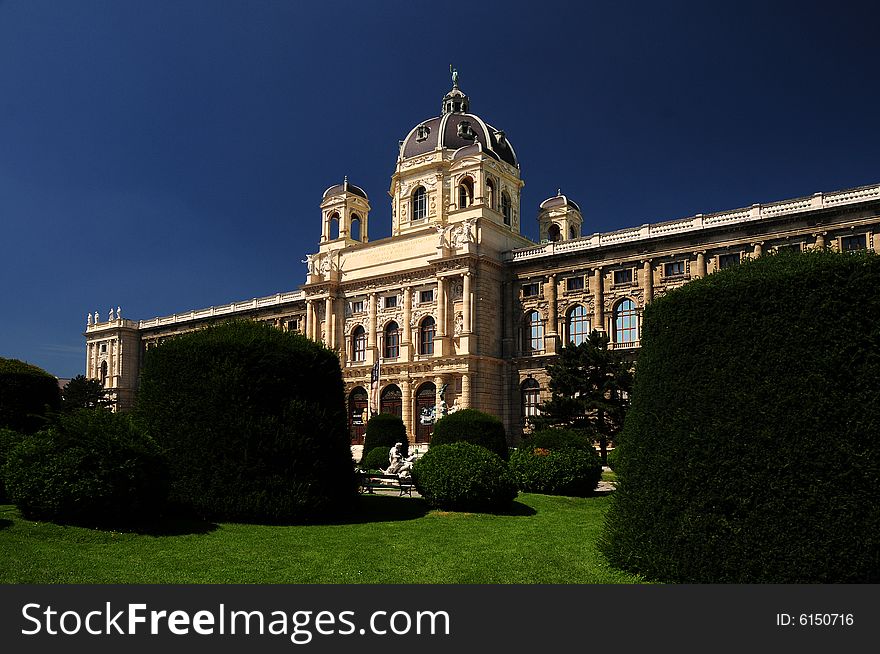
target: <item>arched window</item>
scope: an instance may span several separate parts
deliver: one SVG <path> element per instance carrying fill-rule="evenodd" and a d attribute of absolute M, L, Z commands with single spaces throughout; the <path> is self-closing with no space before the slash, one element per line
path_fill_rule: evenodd
<path fill-rule="evenodd" d="M 576 227 L 572 225 L 572 226 L 569 227 L 569 239 L 572 240 L 578 238 Z"/>
<path fill-rule="evenodd" d="M 417 443 L 428 443 L 432 433 L 436 415 L 436 386 L 431 382 L 426 382 L 417 388 L 416 395 L 416 401 L 415 430 Z"/>
<path fill-rule="evenodd" d="M 396 384 L 391 384 L 382 389 L 380 400 L 380 413 L 394 415 L 402 418 L 402 391 Z"/>
<path fill-rule="evenodd" d="M 361 220 L 358 214 L 352 212 L 350 222 L 349 234 L 350 238 L 357 241 L 361 241 Z"/>
<path fill-rule="evenodd" d="M 414 190 L 412 197 L 412 221 L 424 220 L 427 216 L 427 193 L 424 187 L 420 186 Z"/>
<path fill-rule="evenodd" d="M 108 365 L 107 361 L 102 361 L 100 368 L 100 380 L 102 384 L 106 384 L 106 381 L 108 373 Z"/>
<path fill-rule="evenodd" d="M 549 225 L 548 232 L 548 239 L 551 241 L 560 241 L 560 228 L 556 223 Z"/>
<path fill-rule="evenodd" d="M 352 332 L 351 341 L 352 339 L 352 360 L 356 362 L 363 362 L 366 358 L 366 345 L 367 341 L 365 329 L 361 326 L 357 326 Z"/>
<path fill-rule="evenodd" d="M 351 392 L 349 396 L 348 407 L 350 435 L 352 445 L 363 444 L 364 435 L 366 427 L 366 422 L 368 411 L 368 395 L 366 390 L 362 387 L 356 387 Z"/>
<path fill-rule="evenodd" d="M 504 220 L 504 224 L 510 226 L 511 224 L 511 216 L 512 212 L 511 201 L 509 196 L 506 191 L 501 193 L 501 210 Z"/>
<path fill-rule="evenodd" d="M 523 346 L 525 353 L 543 351 L 544 347 L 544 323 L 538 311 L 533 311 L 526 314 Z"/>
<path fill-rule="evenodd" d="M 487 179 L 486 186 L 486 200 L 487 206 L 491 209 L 495 209 L 495 184 L 491 178 Z"/>
<path fill-rule="evenodd" d="M 578 345 L 585 341 L 590 328 L 589 321 L 587 318 L 586 308 L 582 305 L 576 305 L 568 311 L 566 320 L 567 326 L 568 341 L 574 345 Z"/>
<path fill-rule="evenodd" d="M 430 355 L 434 353 L 434 340 L 436 328 L 435 320 L 430 315 L 421 322 L 419 329 L 419 355 Z"/>
<path fill-rule="evenodd" d="M 458 187 L 458 209 L 464 209 L 473 204 L 473 180 L 469 177 L 464 177 Z"/>
<path fill-rule="evenodd" d="M 339 214 L 335 211 L 329 218 L 329 239 L 333 240 L 339 238 Z"/>
<path fill-rule="evenodd" d="M 535 416 L 539 415 L 540 395 L 540 386 L 536 379 L 530 377 L 523 382 L 521 386 L 521 398 L 522 414 L 526 421 Z"/>
<path fill-rule="evenodd" d="M 397 323 L 392 321 L 385 327 L 383 337 L 383 357 L 389 359 L 395 359 L 399 357 L 399 327 Z"/>
<path fill-rule="evenodd" d="M 613 313 L 614 333 L 614 343 L 633 343 L 638 341 L 638 318 L 634 302 L 629 299 L 623 299 L 615 308 Z"/>

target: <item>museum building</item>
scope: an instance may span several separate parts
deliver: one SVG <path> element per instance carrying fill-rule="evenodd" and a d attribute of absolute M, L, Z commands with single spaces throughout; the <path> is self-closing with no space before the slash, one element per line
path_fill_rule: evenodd
<path fill-rule="evenodd" d="M 317 252 L 306 255 L 307 279 L 297 290 L 145 320 L 132 320 L 111 309 L 107 317 L 89 314 L 86 330 L 86 377 L 101 380 L 119 409 L 133 405 L 143 353 L 168 337 L 232 318 L 254 319 L 319 340 L 338 353 L 344 377 L 352 446 L 362 443 L 374 364 L 379 361 L 379 411 L 402 416 L 412 442 L 428 444 L 437 411 L 474 407 L 502 418 L 512 444 L 549 394 L 546 367 L 565 343 L 580 343 L 593 328 L 607 332 L 613 348 L 637 350 L 643 306 L 671 289 L 764 252 L 784 249 L 831 248 L 842 251 L 875 249 L 875 234 L 880 228 L 880 184 L 633 227 L 613 232 L 584 235 L 582 210 L 574 200 L 560 193 L 541 202 L 537 212 L 540 244 L 521 235 L 520 165 L 509 137 L 470 111 L 470 102 L 453 77 L 453 88 L 443 97 L 440 115 L 417 123 L 402 140 L 390 187 L 392 236 L 371 242 L 368 236 L 371 205 L 366 191 L 346 180 L 325 190 L 320 203 L 321 232 Z"/>

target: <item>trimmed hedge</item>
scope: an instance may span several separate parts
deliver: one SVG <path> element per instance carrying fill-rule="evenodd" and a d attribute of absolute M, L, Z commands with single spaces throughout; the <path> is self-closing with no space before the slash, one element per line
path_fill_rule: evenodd
<path fill-rule="evenodd" d="M 844 583 L 880 581 L 880 504 L 877 500 L 880 453 L 880 258 L 872 254 L 840 254 L 825 252 L 766 256 L 687 284 L 647 305 L 631 410 L 619 445 L 618 485 L 610 506 L 602 547 L 612 564 L 661 580 L 678 583 Z"/>
<path fill-rule="evenodd" d="M 390 459 L 389 454 L 390 448 L 386 448 L 385 446 L 380 446 L 372 449 L 362 460 L 362 468 L 366 470 L 382 470 L 387 469 L 390 464 Z"/>
<path fill-rule="evenodd" d="M 591 445 L 589 450 L 566 447 L 554 450 L 528 447 L 520 448 L 511 455 L 509 467 L 520 491 L 566 496 L 586 497 L 595 489 L 601 475 L 601 461 L 597 452 Z"/>
<path fill-rule="evenodd" d="M 606 464 L 612 470 L 617 471 L 618 449 L 616 448 L 609 451 L 608 450 Z"/>
<path fill-rule="evenodd" d="M 498 455 L 504 460 L 509 459 L 509 449 L 503 424 L 499 419 L 489 414 L 473 409 L 463 409 L 440 418 L 435 424 L 433 434 L 431 438 L 431 446 L 450 444 L 463 441 L 482 446 Z"/>
<path fill-rule="evenodd" d="M 556 450 L 567 448 L 595 452 L 592 441 L 581 432 L 569 429 L 555 428 L 545 428 L 532 433 L 523 440 L 523 447 Z"/>
<path fill-rule="evenodd" d="M 61 394 L 56 378 L 41 368 L 15 359 L 7 359 L 0 357 L 0 428 L 5 427 L 24 433 L 32 433 L 47 425 L 44 417 L 48 411 L 57 411 L 61 402 Z"/>
<path fill-rule="evenodd" d="M 82 409 L 57 417 L 49 429 L 23 438 L 8 454 L 3 473 L 8 494 L 26 518 L 64 523 L 109 526 L 130 525 L 156 516 L 164 507 L 167 490 L 167 475 L 164 461 L 157 446 L 134 426 L 129 416 L 100 409 Z"/>
<path fill-rule="evenodd" d="M 432 445 L 425 455 L 416 461 L 411 472 L 416 488 L 429 505 L 442 509 L 460 511 L 502 511 L 508 509 L 517 494 L 516 484 L 505 461 L 484 447 L 465 442 L 444 445 Z"/>
<path fill-rule="evenodd" d="M 387 414 L 378 414 L 372 416 L 367 423 L 361 461 L 365 462 L 365 456 L 380 446 L 385 448 L 386 454 L 398 442 L 402 443 L 401 451 L 404 457 L 408 455 L 409 445 L 406 428 L 401 418 L 395 415 Z M 388 461 L 382 468 L 387 467 Z"/>
<path fill-rule="evenodd" d="M 2 469 L 6 462 L 11 451 L 24 439 L 23 435 L 15 431 L 4 428 L 0 428 L 0 503 L 4 503 L 10 501 L 5 490 L 4 476 L 2 472 Z"/>
<path fill-rule="evenodd" d="M 136 408 L 137 415 L 164 449 L 171 468 L 170 500 L 211 519 L 275 522 L 320 519 L 351 510 L 356 500 L 356 483 L 347 430 L 343 383 L 337 355 L 305 337 L 249 321 L 236 321 L 176 337 L 146 351 Z"/>

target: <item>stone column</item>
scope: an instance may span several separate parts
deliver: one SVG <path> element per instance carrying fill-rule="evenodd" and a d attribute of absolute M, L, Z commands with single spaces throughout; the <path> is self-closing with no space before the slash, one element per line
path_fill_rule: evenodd
<path fill-rule="evenodd" d="M 825 236 L 825 232 L 820 232 L 815 234 L 814 233 L 815 239 L 815 247 L 818 249 L 822 249 L 826 247 Z"/>
<path fill-rule="evenodd" d="M 763 242 L 758 242 L 753 245 L 753 257 L 756 258 L 762 256 L 763 250 L 762 246 Z"/>
<path fill-rule="evenodd" d="M 369 321 L 368 344 L 368 348 L 375 348 L 377 345 L 377 293 L 371 293 L 369 300 Z"/>
<path fill-rule="evenodd" d="M 412 313 L 412 296 L 411 287 L 405 287 L 403 290 L 403 321 L 401 337 L 401 360 L 411 361 L 413 352 L 411 319 Z"/>
<path fill-rule="evenodd" d="M 305 331 L 306 337 L 312 339 L 313 337 L 312 331 L 313 327 L 313 319 L 314 321 L 313 313 L 312 300 L 307 300 L 306 303 Z"/>
<path fill-rule="evenodd" d="M 604 278 L 602 268 L 600 267 L 594 270 L 593 280 L 593 292 L 595 300 L 595 329 L 602 331 L 606 331 L 605 325 L 604 308 Z"/>
<path fill-rule="evenodd" d="M 463 373 L 462 378 L 462 392 L 459 404 L 461 408 L 471 408 L 471 392 L 470 385 L 471 377 L 470 373 Z"/>
<path fill-rule="evenodd" d="M 409 441 L 415 442 L 415 426 L 412 422 L 412 411 L 413 405 L 412 388 L 409 379 L 400 379 L 399 386 L 401 390 L 402 420 L 407 430 Z"/>
<path fill-rule="evenodd" d="M 441 338 L 447 336 L 446 319 L 446 297 L 445 280 L 441 277 L 437 277 L 437 336 Z"/>
<path fill-rule="evenodd" d="M 701 251 L 696 253 L 696 269 L 694 277 L 697 278 L 705 277 L 707 273 L 707 268 L 705 258 L 705 252 Z"/>
<path fill-rule="evenodd" d="M 334 340 L 335 316 L 333 299 L 329 294 L 325 301 L 325 334 L 324 343 L 331 349 L 333 349 L 335 344 Z"/>
<path fill-rule="evenodd" d="M 645 302 L 646 304 L 652 301 L 654 293 L 653 282 L 653 270 L 651 260 L 645 260 L 643 264 L 643 283 Z"/>
<path fill-rule="evenodd" d="M 462 299 L 463 313 L 463 334 L 469 334 L 472 332 L 471 313 L 471 306 L 472 302 L 471 291 L 471 275 L 469 271 L 463 274 L 463 295 Z"/>
<path fill-rule="evenodd" d="M 548 318 L 545 333 L 544 344 L 545 352 L 549 354 L 557 353 L 558 347 L 558 327 L 557 304 L 557 297 L 556 274 L 550 274 L 546 288 L 545 296 L 548 301 Z"/>
<path fill-rule="evenodd" d="M 435 414 L 435 421 L 440 419 L 441 415 L 439 410 L 440 408 L 440 391 L 441 387 L 444 382 L 444 378 L 441 376 L 437 376 L 434 378 L 435 388 L 435 405 L 436 409 Z"/>
<path fill-rule="evenodd" d="M 322 230 L 321 241 L 324 242 L 329 240 L 330 234 L 329 235 L 330 229 L 330 219 L 326 213 L 322 221 Z"/>

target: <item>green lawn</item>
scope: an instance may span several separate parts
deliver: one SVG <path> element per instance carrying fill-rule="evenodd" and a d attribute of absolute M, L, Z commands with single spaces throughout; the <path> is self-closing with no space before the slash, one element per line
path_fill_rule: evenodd
<path fill-rule="evenodd" d="M 595 547 L 609 499 L 603 496 L 583 499 L 521 494 L 510 516 L 429 511 L 421 499 L 381 496 L 360 498 L 362 508 L 357 517 L 344 523 L 308 526 L 276 526 L 182 522 L 164 524 L 151 534 L 121 533 L 22 520 L 14 506 L 0 505 L 0 583 L 556 583 L 640 583 L 639 577 L 611 568 Z"/>

